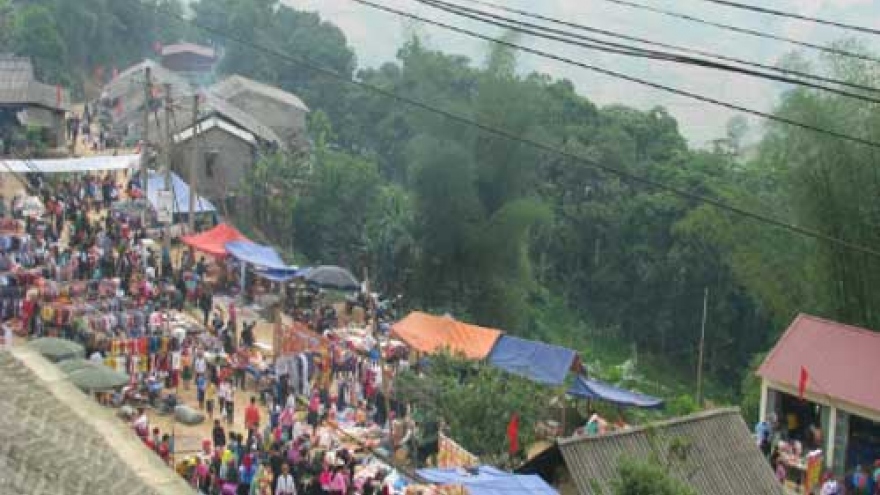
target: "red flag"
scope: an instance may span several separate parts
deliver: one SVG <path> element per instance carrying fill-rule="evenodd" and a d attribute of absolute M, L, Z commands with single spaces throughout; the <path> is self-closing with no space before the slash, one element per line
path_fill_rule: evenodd
<path fill-rule="evenodd" d="M 799 398 L 803 401 L 806 388 L 809 378 L 809 374 L 807 369 L 803 366 L 801 366 L 800 373 L 800 377 L 798 387 Z"/>
<path fill-rule="evenodd" d="M 512 416 L 507 428 L 507 435 L 509 442 L 509 450 L 510 454 L 515 454 L 519 449 L 518 439 L 519 425 L 519 416 L 515 412 Z"/>

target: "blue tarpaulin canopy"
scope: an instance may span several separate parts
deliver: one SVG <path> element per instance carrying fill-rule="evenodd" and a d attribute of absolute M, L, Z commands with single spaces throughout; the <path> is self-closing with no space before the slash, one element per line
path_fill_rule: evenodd
<path fill-rule="evenodd" d="M 563 383 L 569 370 L 577 363 L 578 356 L 575 351 L 565 348 L 506 335 L 502 335 L 496 343 L 488 357 L 489 363 L 510 373 L 519 375 L 539 383 L 557 386 Z"/>
<path fill-rule="evenodd" d="M 308 268 L 297 269 L 292 267 L 284 270 L 276 269 L 267 269 L 258 267 L 255 271 L 261 278 L 274 282 L 286 282 L 298 277 L 300 277 L 307 272 Z"/>
<path fill-rule="evenodd" d="M 251 264 L 258 268 L 257 272 L 261 277 L 276 281 L 284 281 L 295 277 L 301 271 L 297 268 L 286 265 L 274 248 L 247 241 L 232 241 L 225 244 L 225 248 L 230 255 L 243 262 Z"/>
<path fill-rule="evenodd" d="M 576 381 L 568 390 L 568 395 L 581 398 L 604 401 L 621 406 L 627 406 L 643 408 L 659 408 L 663 406 L 663 400 L 658 398 L 653 397 L 622 389 L 600 381 L 587 378 L 583 376 L 579 376 Z"/>
<path fill-rule="evenodd" d="M 417 470 L 417 474 L 429 482 L 441 485 L 463 485 L 470 495 L 500 495 L 521 494 L 544 495 L 558 495 L 556 491 L 537 475 L 519 475 L 502 471 L 490 466 L 480 466 L 475 475 L 461 469 L 446 469 L 434 468 Z"/>
<path fill-rule="evenodd" d="M 271 246 L 265 246 L 251 242 L 245 241 L 232 241 L 225 244 L 225 248 L 229 254 L 238 259 L 247 263 L 266 268 L 284 270 L 289 268 L 283 261 L 278 253 Z"/>
<path fill-rule="evenodd" d="M 189 209 L 190 187 L 176 174 L 171 171 L 171 183 L 174 196 L 174 208 L 173 213 L 178 214 L 185 214 L 189 213 Z M 165 190 L 165 177 L 164 173 L 150 171 L 149 176 L 147 190 L 148 199 L 152 206 L 157 209 L 160 207 L 158 191 Z M 211 213 L 216 211 L 214 205 L 208 200 L 199 196 L 196 198 L 195 207 L 195 213 Z"/>

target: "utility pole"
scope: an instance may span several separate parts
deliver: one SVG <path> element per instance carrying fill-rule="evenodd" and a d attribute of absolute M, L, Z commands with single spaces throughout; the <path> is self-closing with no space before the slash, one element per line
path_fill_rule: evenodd
<path fill-rule="evenodd" d="M 188 224 L 190 233 L 195 233 L 195 217 L 197 190 L 198 174 L 197 167 L 200 157 L 198 143 L 199 103 L 199 95 L 197 92 L 193 98 L 193 116 L 192 131 L 193 133 L 191 146 L 193 150 L 189 169 L 189 201 Z"/>
<path fill-rule="evenodd" d="M 703 402 L 703 392 L 702 388 L 703 374 L 703 364 L 704 356 L 705 336 L 708 304 L 709 290 L 707 286 L 704 290 L 703 309 L 701 327 L 701 334 L 699 344 L 698 360 L 697 379 L 697 391 L 696 396 L 697 402 L 702 408 Z"/>
<path fill-rule="evenodd" d="M 172 201 L 172 216 L 169 223 L 173 223 L 173 216 L 175 212 L 177 200 L 173 190 L 173 186 L 171 176 L 171 148 L 173 144 L 173 130 L 171 124 L 171 114 L 173 106 L 172 86 L 169 82 L 164 85 L 165 91 L 165 103 L 164 107 L 165 121 L 165 144 L 163 152 L 164 156 L 164 185 L 166 193 L 171 195 Z M 170 254 L 171 242 L 171 237 L 167 225 L 163 233 L 163 246 Z"/>
<path fill-rule="evenodd" d="M 141 138 L 142 144 L 142 152 L 140 168 L 141 181 L 141 185 L 144 197 L 148 197 L 148 172 L 147 165 L 149 158 L 149 125 L 150 103 L 152 96 L 151 68 L 148 65 L 145 69 L 144 101 L 143 118 L 143 126 Z"/>

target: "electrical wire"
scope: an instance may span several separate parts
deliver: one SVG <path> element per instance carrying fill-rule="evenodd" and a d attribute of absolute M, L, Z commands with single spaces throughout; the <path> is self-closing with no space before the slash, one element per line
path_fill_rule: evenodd
<path fill-rule="evenodd" d="M 157 13 L 188 24 L 205 32 L 218 36 L 247 48 L 267 54 L 298 67 L 307 69 L 316 74 L 360 88 L 382 96 L 394 101 L 438 115 L 450 120 L 508 140 L 514 143 L 523 144 L 568 160 L 579 162 L 589 167 L 620 178 L 630 183 L 670 193 L 685 199 L 711 206 L 719 210 L 823 242 L 853 251 L 880 258 L 880 251 L 843 239 L 835 237 L 770 216 L 725 203 L 721 200 L 675 187 L 649 178 L 597 162 L 577 154 L 561 150 L 554 146 L 479 122 L 475 120 L 396 93 L 362 81 L 354 80 L 345 75 L 302 57 L 291 55 L 187 18 L 163 8 L 158 8 Z M 139 0 L 132 0 L 141 5 Z"/>
<path fill-rule="evenodd" d="M 748 60 L 698 49 L 653 40 L 562 20 L 537 13 L 513 8 L 495 3 L 482 0 L 458 0 L 469 4 L 478 5 L 571 28 L 610 37 L 639 43 L 717 59 L 753 67 L 774 71 L 793 76 L 829 83 L 869 92 L 880 92 L 880 88 L 865 85 L 830 77 Z M 458 8 L 465 9 L 467 8 L 459 5 Z"/>
<path fill-rule="evenodd" d="M 437 0 L 412 0 L 448 13 L 544 39 L 562 42 L 570 45 L 622 55 L 663 61 L 729 72 L 747 76 L 811 88 L 871 103 L 880 104 L 880 99 L 859 93 L 855 93 L 794 78 L 738 67 L 709 60 L 640 48 L 575 34 L 476 10 Z M 527 29 L 521 26 L 537 28 L 547 33 L 561 34 L 562 37 Z M 599 45 L 576 41 L 573 39 L 586 40 Z"/>
<path fill-rule="evenodd" d="M 721 5 L 733 8 L 747 10 L 764 14 L 800 20 L 864 33 L 876 35 L 880 35 L 880 30 L 836 21 L 832 21 L 814 17 L 762 7 L 735 2 L 728 0 L 702 0 L 702 1 Z"/>
<path fill-rule="evenodd" d="M 728 102 L 689 91 L 676 88 L 574 60 L 539 50 L 527 47 L 455 26 L 443 23 L 410 13 L 375 3 L 368 0 L 350 0 L 357 3 L 400 16 L 405 17 L 462 34 L 494 43 L 514 49 L 595 72 L 618 79 L 624 80 L 663 91 L 669 93 L 725 108 L 821 134 L 879 149 L 880 143 L 870 140 L 815 126 L 791 119 L 775 115 Z"/>
<path fill-rule="evenodd" d="M 710 26 L 721 29 L 762 38 L 780 41 L 836 55 L 878 63 L 880 58 L 837 48 L 824 46 L 795 39 L 751 29 L 721 23 L 678 12 L 663 9 L 626 0 L 603 0 L 603 1 L 631 8 L 650 12 Z"/>

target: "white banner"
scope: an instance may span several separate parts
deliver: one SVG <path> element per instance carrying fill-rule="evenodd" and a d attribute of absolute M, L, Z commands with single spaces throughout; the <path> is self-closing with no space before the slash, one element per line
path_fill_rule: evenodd
<path fill-rule="evenodd" d="M 174 194 L 172 191 L 162 190 L 156 191 L 157 197 L 157 206 L 156 204 L 157 218 L 158 222 L 165 224 L 170 224 L 173 222 L 174 206 Z"/>

